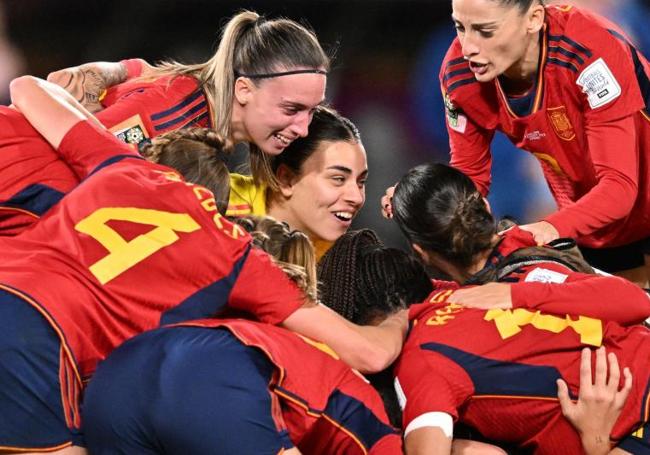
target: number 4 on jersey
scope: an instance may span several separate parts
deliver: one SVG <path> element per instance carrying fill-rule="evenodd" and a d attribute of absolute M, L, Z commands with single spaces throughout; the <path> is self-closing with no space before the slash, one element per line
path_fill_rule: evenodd
<path fill-rule="evenodd" d="M 91 272 L 103 285 L 159 250 L 176 242 L 179 238 L 177 232 L 192 232 L 200 229 L 200 225 L 188 214 L 182 213 L 175 213 L 149 209 L 131 208 L 101 208 L 80 221 L 75 225 L 75 229 L 92 237 L 108 250 L 110 253 L 89 267 Z M 156 226 L 154 229 L 131 240 L 127 241 L 118 233 L 106 224 L 110 221 L 123 221 Z"/>

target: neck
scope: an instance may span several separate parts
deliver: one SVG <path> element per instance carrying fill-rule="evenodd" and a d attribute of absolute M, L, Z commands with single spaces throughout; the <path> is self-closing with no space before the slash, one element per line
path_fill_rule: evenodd
<path fill-rule="evenodd" d="M 230 126 L 230 134 L 228 139 L 234 144 L 245 142 L 251 142 L 251 139 L 245 126 L 243 119 L 243 112 L 241 106 L 235 101 L 232 108 L 232 112 Z"/>
<path fill-rule="evenodd" d="M 453 280 L 461 284 L 473 275 L 482 270 L 486 265 L 488 259 L 493 251 L 493 247 L 490 247 L 476 255 L 476 258 L 470 266 L 464 269 L 456 266 L 448 262 L 446 263 L 446 267 L 443 267 L 443 272 L 447 273 Z M 499 236 L 495 234 L 492 239 L 492 245 L 496 245 L 497 241 L 499 240 Z"/>
<path fill-rule="evenodd" d="M 511 93 L 524 93 L 533 86 L 537 77 L 540 62 L 541 42 L 541 32 L 531 35 L 523 57 L 503 73 L 502 80 L 507 91 Z"/>

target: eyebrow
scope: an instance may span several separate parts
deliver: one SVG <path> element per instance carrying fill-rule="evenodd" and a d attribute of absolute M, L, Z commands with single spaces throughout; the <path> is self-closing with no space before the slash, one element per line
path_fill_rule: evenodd
<path fill-rule="evenodd" d="M 332 165 L 334 166 L 330 166 L 326 169 L 331 170 L 338 170 L 345 173 L 351 175 L 353 171 L 349 168 L 344 166 L 336 165 Z M 365 174 L 368 174 L 368 169 L 366 169 L 359 175 L 362 176 Z"/>
<path fill-rule="evenodd" d="M 295 108 L 299 110 L 307 110 L 308 108 L 307 106 L 301 103 L 288 100 L 281 101 L 281 105 L 286 106 L 290 106 Z M 325 98 L 324 98 L 322 99 L 321 99 L 317 105 L 317 106 L 321 105 L 325 102 Z"/>
<path fill-rule="evenodd" d="M 471 24 L 471 27 L 475 29 L 480 28 L 484 28 L 496 26 L 498 25 L 498 21 L 491 21 L 493 22 L 479 23 L 475 24 Z M 462 23 L 452 15 L 451 17 L 453 22 L 458 23 Z"/>

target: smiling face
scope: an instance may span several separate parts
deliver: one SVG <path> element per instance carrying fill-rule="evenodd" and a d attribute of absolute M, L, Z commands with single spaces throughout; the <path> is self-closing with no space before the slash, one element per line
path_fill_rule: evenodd
<path fill-rule="evenodd" d="M 322 74 L 304 73 L 263 79 L 255 83 L 251 79 L 243 77 L 238 78 L 235 85 L 235 95 L 232 120 L 234 142 L 245 141 L 255 143 L 265 154 L 278 155 L 295 139 L 306 136 L 314 108 L 324 100 L 326 76 Z"/>
<path fill-rule="evenodd" d="M 543 25 L 544 8 L 535 0 L 527 11 L 523 11 L 515 4 L 505 4 L 498 0 L 452 0 L 452 17 L 462 49 L 464 58 L 470 62 L 470 68 L 479 82 L 491 81 L 501 74 L 505 74 L 513 79 L 519 79 L 531 71 L 536 71 L 538 50 L 538 33 Z M 535 68 L 528 68 L 531 64 Z"/>
<path fill-rule="evenodd" d="M 303 231 L 313 240 L 334 241 L 348 230 L 353 218 L 365 202 L 365 184 L 368 172 L 365 150 L 360 143 L 344 141 L 323 141 L 302 165 L 300 175 L 294 175 L 283 165 L 278 170 L 278 177 L 281 183 L 281 197 L 275 199 L 269 210 L 269 214 L 288 223 L 292 228 Z"/>

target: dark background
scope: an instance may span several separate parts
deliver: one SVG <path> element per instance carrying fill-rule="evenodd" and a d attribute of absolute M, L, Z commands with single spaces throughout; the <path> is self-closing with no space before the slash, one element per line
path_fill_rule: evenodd
<path fill-rule="evenodd" d="M 284 16 L 311 25 L 325 48 L 335 55 L 327 89 L 327 99 L 359 127 L 368 155 L 370 173 L 366 205 L 355 222 L 355 227 L 372 226 L 391 244 L 401 244 L 396 227 L 379 216 L 379 200 L 385 189 L 413 165 L 428 160 L 447 162 L 447 143 L 437 75 L 441 59 L 453 36 L 450 0 L 401 0 L 243 1 L 193 0 L 173 1 L 139 0 L 90 1 L 72 0 L 0 0 L 4 18 L 0 23 L 0 100 L 7 102 L 6 88 L 11 77 L 25 73 L 44 77 L 51 71 L 89 61 L 142 57 L 151 62 L 171 57 L 187 63 L 207 60 L 215 50 L 219 31 L 231 15 L 244 7 L 270 17 Z M 498 145 L 495 155 L 494 183 L 490 200 L 497 215 L 511 214 L 523 221 L 531 221 L 554 208 L 534 162 L 521 152 Z M 648 18 L 647 2 L 594 0 L 585 3 L 608 14 L 615 10 L 619 22 L 630 21 L 629 29 L 634 29 L 633 19 Z"/>

